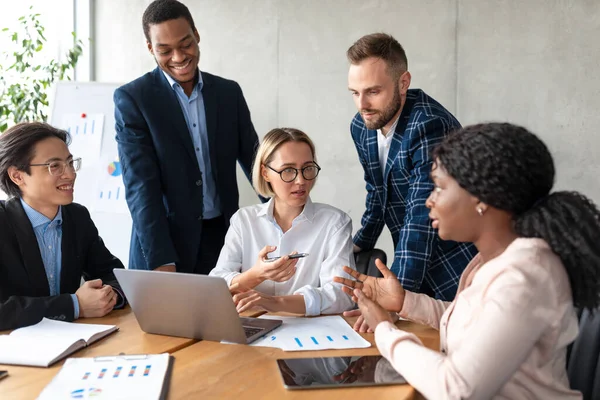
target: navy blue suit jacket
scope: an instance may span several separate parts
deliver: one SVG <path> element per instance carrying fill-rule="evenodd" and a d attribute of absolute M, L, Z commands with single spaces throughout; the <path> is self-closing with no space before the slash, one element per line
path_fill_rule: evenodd
<path fill-rule="evenodd" d="M 362 226 L 354 236 L 354 243 L 363 249 L 373 249 L 385 223 L 391 232 L 395 247 L 394 259 L 391 269 L 398 277 L 405 289 L 421 293 L 424 285 L 427 293 L 443 300 L 453 300 L 457 289 L 460 275 L 476 252 L 474 245 L 440 240 L 432 226 L 425 203 L 433 188 L 430 174 L 433 161 L 431 155 L 433 148 L 442 141 L 447 134 L 459 128 L 460 124 L 451 113 L 421 90 L 410 89 L 393 136 L 385 169 L 381 169 L 378 152 L 377 131 L 367 129 L 360 114 L 356 114 L 351 125 L 351 133 L 363 168 L 367 191 L 366 210 L 361 220 Z"/>
<path fill-rule="evenodd" d="M 129 267 L 135 269 L 153 269 L 170 262 L 175 262 L 177 271 L 192 272 L 196 264 L 202 231 L 203 208 L 202 178 L 185 118 L 175 94 L 161 70 L 157 69 L 117 89 L 114 94 L 116 129 L 116 137 L 126 191 L 126 197 L 133 221 Z M 204 100 L 211 167 L 215 178 L 222 213 L 227 223 L 238 208 L 239 196 L 236 175 L 236 160 L 240 164 L 249 180 L 251 167 L 259 141 L 251 121 L 249 110 L 240 87 L 236 82 L 201 71 L 203 83 L 202 95 Z"/>

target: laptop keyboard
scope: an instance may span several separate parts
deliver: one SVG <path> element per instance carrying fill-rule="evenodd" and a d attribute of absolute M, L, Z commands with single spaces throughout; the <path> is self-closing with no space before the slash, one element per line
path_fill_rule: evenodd
<path fill-rule="evenodd" d="M 246 338 L 248 338 L 254 335 L 259 332 L 263 331 L 265 329 L 263 328 L 257 328 L 244 326 L 243 329 L 244 329 Z"/>

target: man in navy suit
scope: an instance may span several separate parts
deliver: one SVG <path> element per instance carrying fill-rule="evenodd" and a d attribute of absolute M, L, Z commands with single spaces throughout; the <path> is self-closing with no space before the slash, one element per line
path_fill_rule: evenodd
<path fill-rule="evenodd" d="M 177 0 L 156 0 L 149 5 L 143 15 L 143 26 L 148 48 L 158 66 L 155 70 L 117 89 L 114 94 L 117 140 L 127 200 L 133 221 L 129 268 L 208 274 L 215 265 L 225 237 L 229 219 L 238 208 L 239 196 L 236 177 L 236 159 L 240 164 L 248 179 L 258 139 L 250 117 L 250 113 L 240 87 L 237 83 L 199 70 L 200 38 L 188 8 Z"/>
<path fill-rule="evenodd" d="M 409 89 L 411 76 L 407 69 L 407 59 L 403 48 L 392 36 L 384 34 L 371 34 L 361 38 L 348 49 L 347 56 L 350 62 L 349 77 L 349 87 L 358 110 L 351 124 L 351 133 L 364 171 L 367 191 L 366 208 L 361 221 L 362 225 L 354 237 L 355 251 L 373 249 L 385 223 L 390 230 L 395 247 L 394 259 L 391 269 L 398 277 L 405 289 L 417 292 L 423 292 L 443 300 L 452 300 L 456 292 L 460 275 L 476 252 L 473 244 L 461 244 L 441 240 L 432 226 L 425 203 L 434 186 L 430 178 L 432 164 L 431 151 L 447 134 L 461 126 L 450 112 L 420 89 Z"/>

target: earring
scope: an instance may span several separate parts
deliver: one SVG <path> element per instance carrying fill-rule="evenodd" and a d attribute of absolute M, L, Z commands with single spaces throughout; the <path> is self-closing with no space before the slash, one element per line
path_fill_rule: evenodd
<path fill-rule="evenodd" d="M 483 212 L 484 213 L 482 208 L 478 207 L 477 210 L 477 214 L 478 212 L 479 216 L 483 216 Z"/>

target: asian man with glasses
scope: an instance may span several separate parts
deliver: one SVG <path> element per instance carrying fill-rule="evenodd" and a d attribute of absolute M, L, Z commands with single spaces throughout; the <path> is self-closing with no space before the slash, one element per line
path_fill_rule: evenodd
<path fill-rule="evenodd" d="M 81 317 L 101 317 L 126 303 L 113 272 L 113 268 L 123 268 L 123 264 L 107 250 L 86 208 L 73 202 L 73 197 L 76 172 L 81 166 L 81 159 L 73 157 L 68 150 L 69 134 L 44 123 L 22 123 L 11 128 L 0 136 L 0 188 L 8 195 L 9 199 L 0 203 L 0 330 L 12 329 L 37 323 L 44 317 L 58 320 L 71 321 Z M 82 276 L 86 282 L 80 286 Z"/>
<path fill-rule="evenodd" d="M 232 218 L 216 267 L 209 275 L 223 277 L 230 286 L 239 313 L 251 308 L 257 308 L 272 312 L 283 311 L 307 315 L 331 314 L 343 312 L 353 307 L 349 297 L 333 279 L 336 274 L 343 273 L 344 264 L 354 268 L 351 233 L 352 229 L 351 219 L 346 213 L 329 205 L 312 202 L 309 195 L 321 169 L 316 161 L 314 144 L 306 134 L 296 129 L 283 128 L 272 130 L 266 134 L 257 151 L 253 169 L 253 185 L 260 195 L 271 198 L 269 202 L 240 209 Z"/>

